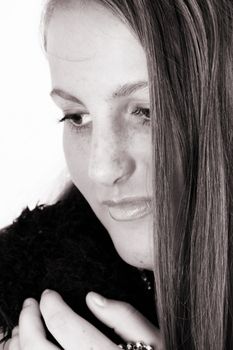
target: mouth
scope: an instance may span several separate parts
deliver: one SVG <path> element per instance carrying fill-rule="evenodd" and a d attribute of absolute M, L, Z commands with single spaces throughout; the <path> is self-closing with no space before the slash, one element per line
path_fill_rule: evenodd
<path fill-rule="evenodd" d="M 129 221 L 136 220 L 140 218 L 142 218 L 150 214 L 152 211 L 151 199 L 146 198 L 142 198 L 140 199 L 126 199 L 116 203 L 112 202 L 109 202 L 108 206 L 109 214 L 113 220 L 118 221 Z"/>

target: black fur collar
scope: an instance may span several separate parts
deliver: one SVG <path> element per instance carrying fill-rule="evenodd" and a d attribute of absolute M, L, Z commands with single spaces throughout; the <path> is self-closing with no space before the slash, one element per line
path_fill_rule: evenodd
<path fill-rule="evenodd" d="M 48 206 L 38 206 L 33 210 L 25 209 L 20 216 L 13 224 L 2 231 L 0 235 L 0 327 L 7 338 L 11 335 L 11 331 L 18 322 L 18 318 L 24 299 L 28 297 L 35 297 L 38 301 L 43 290 L 47 288 L 58 291 L 69 305 L 79 314 L 92 323 L 114 341 L 119 342 L 120 340 L 112 331 L 97 320 L 88 309 L 85 303 L 85 295 L 92 290 L 98 292 L 106 297 L 121 300 L 131 303 L 148 318 L 156 324 L 154 298 L 153 291 L 148 291 L 145 284 L 142 280 L 139 270 L 130 266 L 121 260 L 115 250 L 108 234 L 95 216 L 87 203 L 77 190 L 72 189 L 67 196 L 54 205 Z M 149 273 L 150 278 L 153 274 Z"/>

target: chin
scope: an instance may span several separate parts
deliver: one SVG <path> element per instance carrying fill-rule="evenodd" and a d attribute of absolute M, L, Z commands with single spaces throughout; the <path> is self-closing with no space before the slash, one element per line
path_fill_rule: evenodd
<path fill-rule="evenodd" d="M 122 259 L 128 264 L 139 269 L 144 269 L 148 270 L 153 271 L 153 266 L 152 262 L 144 260 L 133 259 L 130 257 L 125 257 L 121 256 Z"/>
<path fill-rule="evenodd" d="M 147 255 L 143 255 L 141 251 L 137 254 L 136 252 L 129 251 L 131 250 L 123 251 L 118 247 L 116 247 L 116 249 L 121 258 L 128 264 L 141 269 L 153 270 L 153 262 L 151 257 Z"/>
<path fill-rule="evenodd" d="M 109 215 L 108 210 L 104 207 L 99 207 L 92 204 L 92 208 L 98 218 L 108 232 L 117 251 L 120 257 L 127 263 L 135 267 L 143 269 L 153 270 L 154 266 L 153 251 L 153 219 L 152 215 L 148 215 L 145 217 L 135 220 L 122 222 L 122 221 L 113 220 Z"/>
<path fill-rule="evenodd" d="M 143 225 L 144 230 L 134 229 L 136 230 L 123 230 L 109 229 L 108 231 L 110 235 L 114 245 L 120 257 L 127 263 L 138 268 L 152 270 L 154 266 L 153 261 L 153 245 L 152 234 L 145 230 L 145 225 Z"/>

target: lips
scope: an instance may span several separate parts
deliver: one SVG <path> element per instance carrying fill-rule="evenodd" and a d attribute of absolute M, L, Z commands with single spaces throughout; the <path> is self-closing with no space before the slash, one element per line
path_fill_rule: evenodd
<path fill-rule="evenodd" d="M 125 199 L 119 202 L 114 202 L 108 201 L 108 208 L 110 216 L 116 221 L 129 221 L 136 220 L 145 216 L 146 216 L 151 213 L 152 209 L 151 203 L 151 199 L 145 198 L 140 198 L 138 199 Z"/>

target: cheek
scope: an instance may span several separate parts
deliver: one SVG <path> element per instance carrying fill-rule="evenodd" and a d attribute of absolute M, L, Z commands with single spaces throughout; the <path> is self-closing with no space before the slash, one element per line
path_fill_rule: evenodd
<path fill-rule="evenodd" d="M 137 166 L 137 170 L 135 176 L 136 178 L 137 176 L 137 183 L 141 183 L 139 184 L 146 189 L 146 193 L 152 194 L 152 145 L 151 136 L 149 132 L 143 132 L 145 133 L 138 134 L 134 139 L 134 140 L 131 145 L 131 151 L 134 156 L 136 160 Z"/>
<path fill-rule="evenodd" d="M 63 133 L 63 145 L 64 153 L 67 165 L 72 179 L 74 183 L 78 188 L 85 196 L 85 190 L 91 185 L 88 182 L 88 168 L 90 143 L 89 139 L 78 134 L 74 131 L 71 131 L 69 127 L 65 125 Z"/>

